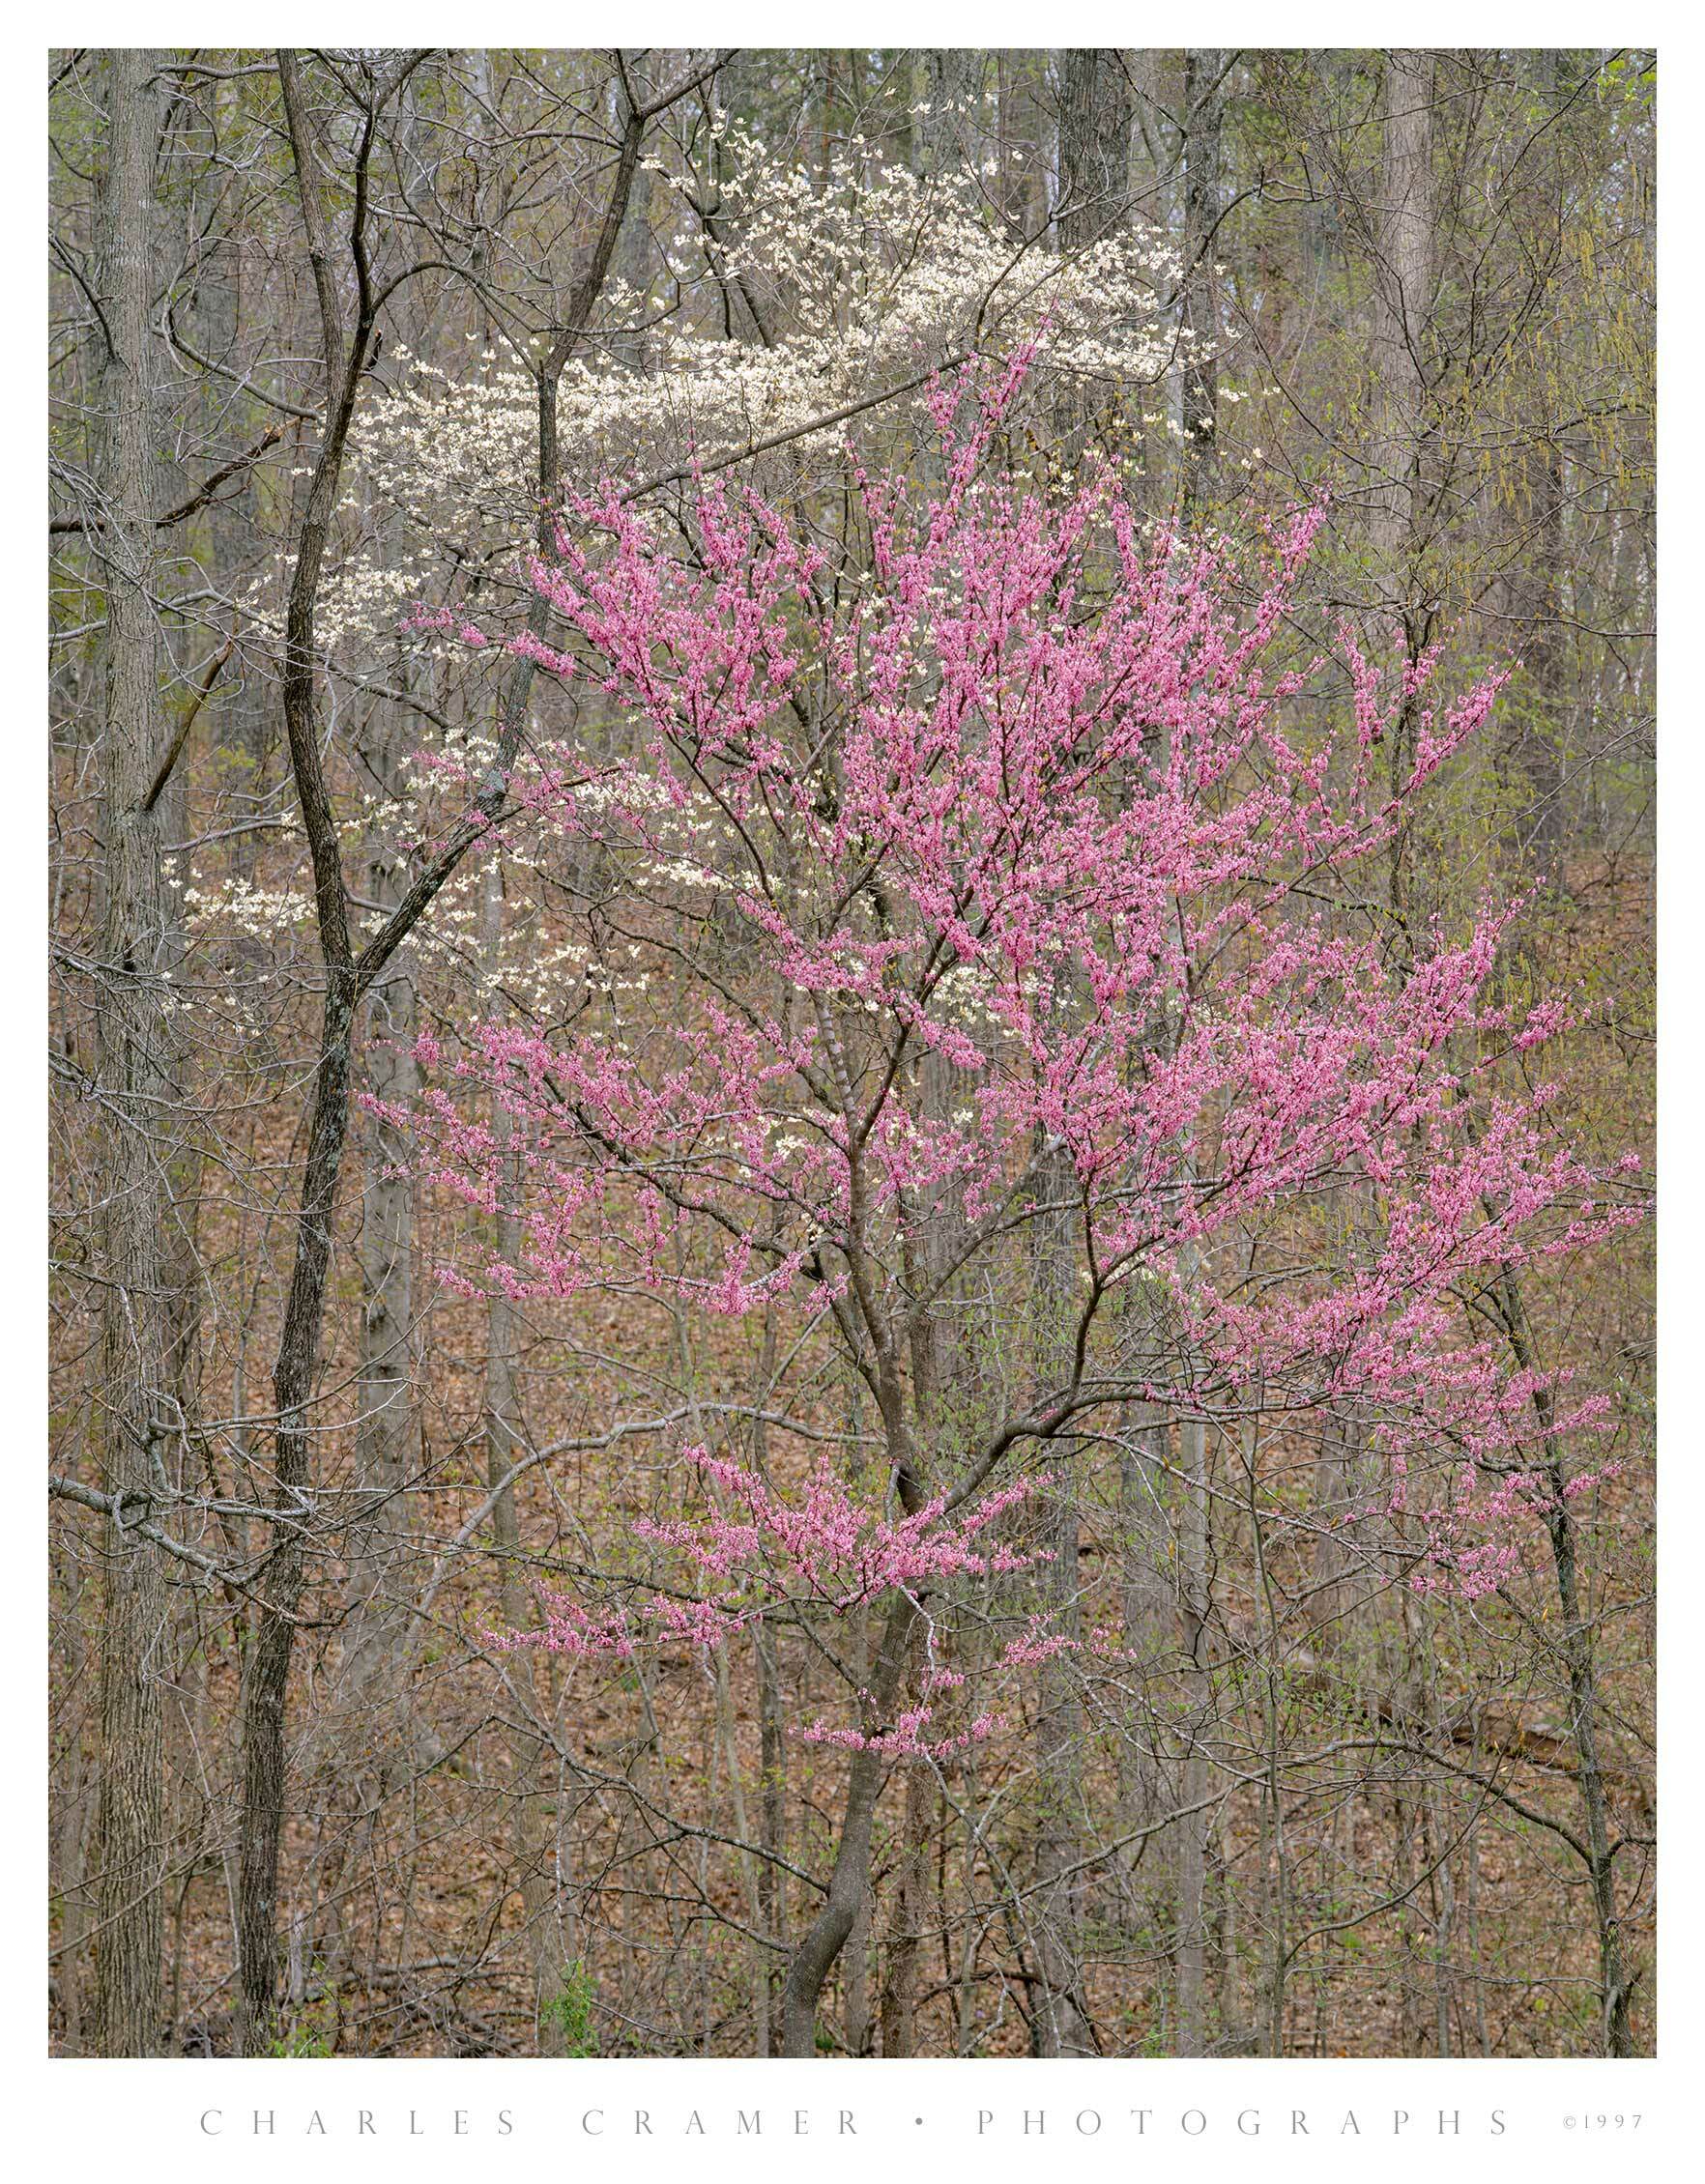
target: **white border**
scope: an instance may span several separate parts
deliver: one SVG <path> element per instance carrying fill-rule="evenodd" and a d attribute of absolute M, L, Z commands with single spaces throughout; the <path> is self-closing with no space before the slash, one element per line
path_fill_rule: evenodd
<path fill-rule="evenodd" d="M 1705 1590 L 1691 1566 L 1705 1510 L 1686 1383 L 1700 1342 L 1697 1234 L 1702 1220 L 1699 1004 L 1705 768 L 1689 673 L 1700 563 L 1692 512 L 1705 503 L 1699 458 L 1701 154 L 1699 39 L 1682 8 L 1591 6 L 1439 4 L 1376 23 L 1346 6 L 1209 7 L 1180 22 L 1123 5 L 1035 12 L 1011 6 L 870 4 L 826 14 L 748 3 L 636 6 L 611 22 L 625 44 L 849 43 L 1005 44 L 1182 42 L 1314 46 L 1406 40 L 1421 44 L 1651 43 L 1661 51 L 1661 457 L 1664 608 L 1659 648 L 1663 721 L 1660 816 L 1661 1021 L 1661 1778 L 1671 1843 L 1659 1932 L 1660 2060 L 1618 2064 L 1536 2061 L 904 2062 L 82 2062 L 43 2057 L 39 1918 L 45 1852 L 45 1581 L 38 1481 L 45 1432 L 43 1315 L 45 1099 L 42 1064 L 45 685 L 34 611 L 41 596 L 40 503 L 33 498 L 0 533 L 17 702 L 10 711 L 22 834 L 0 863 L 7 1065 L 0 1073 L 0 1141 L 11 1147 L 14 1250 L 0 1262 L 0 1323 L 9 1350 L 10 1456 L 23 1486 L 0 1614 L 14 1703 L 5 1722 L 7 1758 L 24 1781 L 0 1806 L 0 1864 L 18 1921 L 0 1997 L 0 2051 L 10 2086 L 0 2109 L 0 2157 L 28 2177 L 264 2176 L 463 2178 L 476 2174 L 734 2177 L 954 2172 L 1027 2177 L 1063 2164 L 1079 2174 L 1488 2176 L 1644 2174 L 1695 2141 L 1694 2056 L 1701 2054 L 1705 1874 L 1688 1840 L 1705 1820 L 1693 1710 Z M 37 86 L 46 45 L 15 24 L 0 35 L 17 79 L 15 123 L 3 141 L 9 297 L 44 298 L 45 120 Z M 468 41 L 466 9 L 367 4 L 262 10 L 265 31 L 301 38 Z M 52 43 L 230 43 L 230 9 L 113 5 L 70 6 Z M 36 315 L 20 304 L 0 365 L 9 420 L 43 419 Z M 582 12 L 531 5 L 495 11 L 505 39 L 571 45 L 592 26 Z M 1582 2116 L 1641 2113 L 1638 2132 L 1583 2130 Z M 275 2113 L 271 2135 L 249 2128 L 255 2110 Z M 762 2136 L 737 2128 L 756 2110 Z"/>

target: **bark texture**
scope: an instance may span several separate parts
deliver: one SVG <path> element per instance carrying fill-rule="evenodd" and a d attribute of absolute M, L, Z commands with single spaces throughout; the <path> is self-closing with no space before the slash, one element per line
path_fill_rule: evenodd
<path fill-rule="evenodd" d="M 98 279 L 106 342 L 97 388 L 107 627 L 101 796 L 105 856 L 105 910 L 97 1017 L 100 1077 L 106 1114 L 106 1197 L 102 1223 L 101 1362 L 97 1435 L 105 1491 L 118 1499 L 106 1549 L 100 1709 L 101 1770 L 97 1834 L 95 2046 L 103 2055 L 154 2055 L 160 2048 L 163 1837 L 161 1687 L 167 1595 L 159 1552 L 130 1529 L 148 1515 L 173 1436 L 166 1279 L 169 1147 L 176 1094 L 168 1016 L 171 926 L 162 876 L 160 815 L 148 800 L 159 759 L 149 389 L 146 371 L 151 266 L 150 222 L 159 107 L 154 51 L 116 48 L 107 59 L 108 99 Z"/>

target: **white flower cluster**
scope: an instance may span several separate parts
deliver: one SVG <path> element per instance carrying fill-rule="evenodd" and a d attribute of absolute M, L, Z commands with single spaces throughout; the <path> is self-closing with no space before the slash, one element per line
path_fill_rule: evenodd
<path fill-rule="evenodd" d="M 188 921 L 197 927 L 219 927 L 256 940 L 271 940 L 280 933 L 311 923 L 314 908 L 308 895 L 299 890 L 261 888 L 242 876 L 233 876 L 207 890 L 187 886 L 182 897 Z"/>
<path fill-rule="evenodd" d="M 1110 392 L 1158 381 L 1186 343 L 1169 305 L 1182 273 L 1175 245 L 1157 230 L 1131 226 L 1064 258 L 1046 244 L 1016 244 L 974 189 L 881 163 L 875 147 L 854 136 L 816 172 L 772 155 L 738 123 L 720 133 L 718 182 L 651 166 L 678 199 L 679 218 L 661 244 L 683 302 L 673 321 L 583 353 L 563 374 L 558 441 L 569 488 L 658 474 L 694 459 L 715 462 L 789 439 L 795 449 L 839 440 L 856 404 L 915 419 L 923 376 L 971 352 L 996 358 L 1042 332 L 1035 386 L 1041 395 L 1062 376 Z M 465 377 L 394 349 L 389 366 L 402 375 L 361 418 L 360 480 L 345 499 L 346 518 L 382 506 L 402 517 L 412 547 L 360 540 L 325 584 L 321 623 L 330 641 L 379 642 L 453 563 L 464 594 L 469 571 L 499 564 L 506 578 L 536 516 L 536 391 L 527 371 L 482 351 Z M 611 336 L 646 321 L 648 302 L 616 284 L 603 299 Z"/>

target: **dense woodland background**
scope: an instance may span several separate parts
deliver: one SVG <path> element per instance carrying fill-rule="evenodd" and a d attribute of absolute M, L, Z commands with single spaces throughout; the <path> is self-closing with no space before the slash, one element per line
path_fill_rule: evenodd
<path fill-rule="evenodd" d="M 517 1253 L 517 1203 L 469 1204 L 421 1174 L 411 1131 L 422 1049 L 477 1017 L 537 1030 L 642 1002 L 621 870 L 505 810 L 516 754 L 547 746 L 631 760 L 633 721 L 615 696 L 403 624 L 417 607 L 555 636 L 523 564 L 541 514 L 611 475 L 660 518 L 682 509 L 692 464 L 757 486 L 855 571 L 849 460 L 931 472 L 924 375 L 1021 337 L 1048 298 L 1071 353 L 1013 419 L 1002 460 L 1042 497 L 1111 462 L 1145 518 L 1249 541 L 1266 518 L 1328 497 L 1285 641 L 1341 657 L 1341 622 L 1385 657 L 1436 653 L 1444 692 L 1517 661 L 1488 728 L 1431 783 L 1345 916 L 1395 953 L 1526 890 L 1494 977 L 1513 1003 L 1568 987 L 1559 1109 L 1590 1148 L 1649 1150 L 1653 1119 L 1653 64 L 1635 51 L 60 51 L 50 62 L 51 1724 L 50 2039 L 61 2054 L 771 2055 L 789 2043 L 783 1987 L 828 1887 L 856 1755 L 799 1736 L 860 1681 L 875 1624 L 770 1618 L 722 1646 L 589 1658 L 491 1644 L 540 1623 L 535 1587 L 621 1582 L 650 1566 L 628 1527 L 703 1509 L 689 1440 L 799 1484 L 824 1452 L 852 1480 L 873 1444 L 870 1392 L 787 1300 L 732 1317 L 617 1290 L 558 1303 L 438 1276 Z M 1004 1577 L 990 1628 L 1113 1632 L 1116 1647 L 1039 1654 L 1001 1685 L 1002 1727 L 954 1759 L 881 1770 L 867 1871 L 806 2023 L 826 2054 L 1578 2055 L 1653 2052 L 1654 1538 L 1650 1233 L 1636 1227 L 1464 1301 L 1514 1359 L 1612 1397 L 1594 1487 L 1527 1528 L 1517 1566 L 1480 1599 L 1417 1591 L 1402 1518 L 1369 1526 L 1371 1454 L 1349 1416 L 1113 1410 L 1054 1457 L 1058 1484 L 1027 1514 L 1067 1556 Z M 949 1298 L 927 1423 L 943 1450 L 987 1416 L 992 1382 L 1050 1354 L 1053 1272 L 1020 1245 L 997 1279 Z"/>

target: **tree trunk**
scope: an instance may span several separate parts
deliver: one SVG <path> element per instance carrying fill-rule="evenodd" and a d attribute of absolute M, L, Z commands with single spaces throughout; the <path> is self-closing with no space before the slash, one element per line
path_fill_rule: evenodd
<path fill-rule="evenodd" d="M 980 98 L 984 59 L 983 53 L 965 48 L 928 49 L 924 56 L 928 112 L 923 129 L 914 140 L 914 150 L 927 173 L 938 176 L 954 174 L 965 158 L 971 108 Z"/>
<path fill-rule="evenodd" d="M 1209 1610 L 1209 1513 L 1205 1423 L 1199 1418 L 1184 1418 L 1179 1423 L 1179 1465 L 1183 1474 L 1184 1514 L 1181 1542 L 1183 1683 L 1186 1694 L 1186 1748 L 1181 1774 L 1177 1958 L 1178 2053 L 1186 2056 L 1201 2055 L 1206 2050 L 1205 1994 L 1207 1812 L 1198 1809 L 1208 1795 L 1209 1770 L 1205 1743 L 1212 1712 L 1212 1684 L 1207 1656 Z"/>
<path fill-rule="evenodd" d="M 275 1529 L 258 1624 L 246 1667 L 242 1718 L 243 1769 L 238 1917 L 239 1975 L 235 2030 L 238 2053 L 250 2055 L 267 2034 L 275 1980 L 277 1881 L 287 1767 L 285 1726 L 289 1674 L 305 1565 L 304 1532 L 312 1475 L 309 1411 L 320 1353 L 332 1214 L 348 1120 L 352 1048 L 358 993 L 336 827 L 321 765 L 316 716 L 315 619 L 321 570 L 336 499 L 355 395 L 319 175 L 308 138 L 296 62 L 280 51 L 278 68 L 311 263 L 322 304 L 327 419 L 302 519 L 286 614 L 281 694 L 292 766 L 312 861 L 316 910 L 326 984 L 307 1152 L 295 1232 L 294 1263 L 275 1371 Z M 354 347 L 363 354 L 368 328 L 362 321 Z"/>
<path fill-rule="evenodd" d="M 1605 2055 L 1623 2057 L 1634 2055 L 1631 2008 L 1633 1983 L 1627 1972 L 1615 1887 L 1615 1850 L 1610 1841 L 1605 1783 L 1598 1743 L 1600 1707 L 1592 1625 L 1582 1607 L 1577 1567 L 1577 1535 L 1556 1435 L 1553 1394 L 1548 1382 L 1534 1387 L 1532 1398 L 1546 1457 L 1546 1470 L 1553 1506 L 1546 1517 L 1562 1627 L 1559 1643 L 1569 1685 L 1569 1732 L 1576 1753 L 1576 1778 L 1584 1819 L 1601 1969 L 1602 2042 Z M 1503 1313 L 1514 1358 L 1524 1372 L 1536 1370 L 1536 1349 L 1519 1284 L 1513 1270 L 1505 1268 L 1500 1283 Z"/>
<path fill-rule="evenodd" d="M 1133 1660 L 1127 1673 L 1141 1691 L 1154 1672 L 1171 1624 L 1164 1524 L 1168 1427 L 1165 1410 L 1152 1403 L 1134 1403 L 1121 1418 L 1118 1490 L 1118 1540 L 1121 1559 L 1120 1610 L 1123 1650 Z M 1117 1833 L 1122 1838 L 1150 1824 L 1163 1809 L 1164 1786 L 1152 1709 L 1134 1692 L 1118 1744 Z M 1142 1846 L 1129 1853 L 1119 1882 L 1127 1910 L 1131 1909 Z M 1138 1284 L 1126 1283 L 1128 1313 Z M 1150 1871 L 1156 1861 L 1156 1850 L 1149 1845 L 1146 1857 Z"/>
<path fill-rule="evenodd" d="M 1186 49 L 1184 90 L 1186 146 L 1184 329 L 1188 344 L 1182 375 L 1182 425 L 1185 455 L 1181 502 L 1187 519 L 1210 506 L 1214 488 L 1217 428 L 1219 320 L 1218 281 L 1214 269 L 1220 213 L 1222 129 L 1227 53 L 1222 49 Z"/>
<path fill-rule="evenodd" d="M 159 105 L 154 51 L 115 48 L 106 59 L 108 94 L 98 278 L 107 340 L 97 386 L 97 468 L 106 520 L 99 533 L 106 595 L 105 715 L 100 781 L 106 869 L 102 962 L 96 1005 L 99 1067 L 104 1109 L 101 1386 L 95 1435 L 106 1491 L 125 1498 L 105 1547 L 100 1707 L 101 1774 L 97 1828 L 95 2048 L 105 2056 L 148 2056 L 159 2052 L 161 2028 L 163 1759 L 161 1698 L 166 1595 L 157 1550 L 128 1534 L 164 1480 L 172 1385 L 167 1283 L 168 1138 L 177 1103 L 169 1007 L 170 916 L 163 888 L 160 815 L 148 801 L 159 760 L 151 442 L 146 359 L 151 280 L 150 217 Z"/>
<path fill-rule="evenodd" d="M 761 1844 L 766 1855 L 757 1862 L 758 1928 L 766 1940 L 780 1939 L 788 1914 L 785 1876 L 778 1862 L 786 1854 L 787 1748 L 776 1637 L 760 1620 L 753 1627 L 753 1654 L 757 1684 L 760 1732 Z M 755 2005 L 758 2054 L 766 2057 L 775 2051 L 781 2033 L 780 2013 L 782 1975 L 774 1949 L 763 1948 Z M 769 1402 L 776 1359 L 776 1313 L 766 1305 L 760 1363 L 758 1403 L 761 1408 Z M 766 1467 L 766 1430 L 762 1419 L 753 1422 L 754 1465 L 762 1477 Z"/>
<path fill-rule="evenodd" d="M 1129 215 L 1129 170 L 1133 95 L 1118 49 L 1072 48 L 1059 57 L 1059 197 L 1057 211 L 1062 250 L 1075 251 L 1123 226 Z"/>
<path fill-rule="evenodd" d="M 909 1763 L 903 1817 L 898 1882 L 890 1914 L 886 1975 L 881 2010 L 881 2053 L 884 2058 L 913 2056 L 917 2052 L 916 2006 L 917 1968 L 925 1927 L 929 1885 L 927 1847 L 934 1780 L 926 1762 L 914 1760 Z"/>
<path fill-rule="evenodd" d="M 355 1485 L 362 1503 L 350 1536 L 341 1703 L 350 1713 L 362 1717 L 384 1703 L 409 1616 L 393 1597 L 406 1561 L 409 1505 L 404 1493 L 419 1443 L 414 1406 L 413 1249 L 414 1200 L 407 1124 L 380 1112 L 366 1116 L 360 1257 L 362 1299 L 360 1343 Z M 411 968 L 395 957 L 363 1002 L 365 1077 L 373 1098 L 407 1114 L 412 1108 L 419 1084 L 415 1054 L 417 996 Z M 403 791 L 404 734 L 400 707 L 380 700 L 362 754 L 364 776 L 380 801 L 366 843 L 364 894 L 388 914 L 399 903 L 406 882 L 394 816 Z M 406 688 L 407 663 L 399 655 L 390 667 L 399 689 Z"/>
<path fill-rule="evenodd" d="M 517 1721 L 508 1735 L 511 1832 L 533 1971 L 538 2046 L 542 2055 L 561 2055 L 565 2050 L 563 1997 L 573 1957 L 566 1941 L 572 1911 L 563 1899 L 562 1847 L 566 1837 L 566 1780 L 560 1785 L 555 1843 L 547 1836 L 539 1798 L 532 1787 L 542 1741 Z M 499 1557 L 501 1605 L 505 1627 L 523 1628 L 533 1603 L 521 1571 L 519 1531 L 513 1485 L 505 1483 L 525 1451 L 515 1369 L 515 1307 L 501 1283 L 494 1283 L 488 1303 L 485 1424 L 488 1484 L 501 1490 L 492 1509 L 492 1531 Z M 514 1205 L 515 1183 L 511 1119 L 500 1104 L 493 1106 L 492 1125 L 499 1178 L 495 1250 L 505 1264 L 514 1264 L 520 1250 L 520 1227 Z M 486 965 L 495 964 L 502 934 L 502 868 L 494 861 L 486 876 L 483 944 Z M 540 1680 L 535 1654 L 529 1650 L 510 1656 L 510 1679 L 520 1695 L 537 1709 Z"/>
<path fill-rule="evenodd" d="M 1565 604 L 1567 473 L 1555 397 L 1546 399 L 1540 424 L 1523 455 L 1525 511 L 1528 527 L 1527 544 L 1510 584 L 1512 610 L 1521 625 L 1520 648 L 1525 673 L 1516 710 L 1515 757 L 1525 779 L 1529 799 L 1521 819 L 1522 848 L 1540 868 L 1541 876 L 1555 886 L 1565 878 L 1559 867 L 1567 839 L 1563 805 L 1571 693 L 1567 681 Z M 1553 129 L 1545 172 L 1545 219 L 1558 232 L 1570 217 L 1568 170 L 1558 129 Z M 1568 56 L 1554 49 L 1531 56 L 1540 79 L 1535 89 L 1554 112 L 1566 106 L 1570 91 Z"/>
<path fill-rule="evenodd" d="M 885 1754 L 867 1746 L 853 1751 L 834 1866 L 826 1898 L 790 1962 L 783 1997 L 783 2054 L 790 2058 L 815 2055 L 817 2008 L 824 1988 L 868 1893 L 872 1825 L 886 1763 Z M 910 1596 L 901 1592 L 890 1601 L 871 1690 L 871 1716 L 880 1723 L 892 1714 L 918 1614 Z"/>
<path fill-rule="evenodd" d="M 534 662 L 515 659 L 502 700 L 497 754 L 470 815 L 458 823 L 433 866 L 416 877 L 377 942 L 357 962 L 352 948 L 336 825 L 321 762 L 316 720 L 316 620 L 320 577 L 359 388 L 375 324 L 376 295 L 366 270 L 366 237 L 359 225 L 349 232 L 359 306 L 353 326 L 345 324 L 340 267 L 332 265 L 330 214 L 295 56 L 281 49 L 278 68 L 309 258 L 321 309 L 327 417 L 304 507 L 286 612 L 281 695 L 293 774 L 310 852 L 326 992 L 291 1282 L 275 1368 L 275 1538 L 244 1692 L 237 2044 L 248 2053 L 271 2011 L 275 1971 L 277 1878 L 286 1765 L 285 1713 L 293 1642 L 305 1565 L 303 1524 L 310 1511 L 310 1405 L 318 1365 L 331 1250 L 331 1225 L 348 1121 L 353 1047 L 359 1000 L 463 855 L 479 842 L 501 806 L 525 720 Z M 638 162 L 644 121 L 634 109 L 628 117 L 602 226 L 557 336 L 537 367 L 539 550 L 552 554 L 559 476 L 557 403 L 562 373 L 584 334 L 607 273 Z M 421 56 L 405 53 L 373 93 L 355 155 L 358 206 L 367 208 L 365 181 L 380 111 Z M 545 629 L 546 602 L 535 594 L 528 619 L 536 637 Z"/>
<path fill-rule="evenodd" d="M 1407 602 L 1411 589 L 1409 562 L 1422 523 L 1427 375 L 1425 338 L 1433 304 L 1432 57 L 1425 52 L 1395 48 L 1386 55 L 1382 119 L 1383 135 L 1381 203 L 1375 225 L 1373 359 L 1377 382 L 1378 429 L 1373 444 L 1371 488 L 1374 544 L 1395 600 Z"/>
<path fill-rule="evenodd" d="M 1095 2051 L 1083 1993 L 1082 1763 L 1084 1721 L 1073 1651 L 1081 1624 L 1078 1578 L 1082 1453 L 1072 1439 L 1060 1438 L 1050 1451 L 1056 1478 L 1044 1519 L 1041 1613 L 1048 1631 L 1072 1643 L 1041 1663 L 1038 1678 L 1035 1748 L 1038 1812 L 1034 1857 L 1034 1945 L 1039 1978 L 1032 2021 L 1033 2047 L 1043 2056 L 1085 2055 Z M 1081 250 L 1123 222 L 1127 209 L 1131 108 L 1128 83 L 1115 50 L 1069 48 L 1060 58 L 1058 241 L 1063 254 Z M 1037 1379 L 1044 1389 L 1062 1383 L 1072 1370 L 1072 1331 L 1077 1300 L 1077 1177 L 1069 1152 L 1062 1144 L 1046 1153 L 1038 1165 L 1033 1280 Z M 1081 422 L 1064 405 L 1059 420 L 1061 437 L 1074 458 L 1081 452 Z M 1069 1017 L 1073 997 L 1066 993 L 1056 1004 Z"/>

